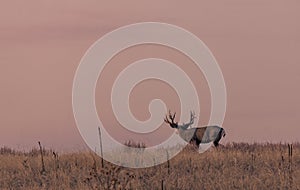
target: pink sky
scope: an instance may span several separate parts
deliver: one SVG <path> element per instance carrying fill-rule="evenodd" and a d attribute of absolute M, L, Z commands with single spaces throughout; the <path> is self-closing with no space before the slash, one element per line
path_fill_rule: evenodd
<path fill-rule="evenodd" d="M 108 2 L 63 0 L 54 2 L 49 0 L 41 1 L 27 0 L 29 1 L 6 1 L 0 5 L 0 84 L 2 88 L 0 95 L 0 145 L 24 149 L 35 146 L 39 140 L 47 147 L 64 150 L 77 150 L 85 146 L 76 127 L 72 111 L 72 84 L 74 75 L 81 58 L 91 44 L 106 33 L 121 26 L 138 22 L 148 21 L 163 22 L 177 25 L 186 29 L 198 36 L 212 51 L 221 68 L 226 82 L 228 97 L 226 117 L 223 126 L 228 134 L 222 142 L 240 141 L 251 142 L 287 142 L 300 141 L 299 133 L 300 93 L 299 83 L 300 79 L 300 14 L 299 10 L 300 2 L 296 0 L 248 0 L 242 2 L 238 0 L 216 1 L 190 1 L 186 3 L 179 1 L 112 1 Z M 127 55 L 111 61 L 111 71 L 107 68 L 107 77 L 111 76 L 118 68 L 114 62 L 128 62 L 144 56 L 164 56 L 181 64 L 180 60 L 186 60 L 175 53 L 169 53 L 165 50 L 160 51 L 154 47 L 139 47 L 142 49 L 128 50 Z M 159 95 L 166 87 L 160 84 L 151 83 L 146 86 L 137 87 L 133 93 L 133 110 L 138 118 L 147 119 L 138 109 L 144 110 L 151 97 L 139 98 L 145 89 L 157 87 L 153 92 L 153 96 L 160 96 L 168 101 L 171 107 L 176 107 L 172 100 L 176 101 L 176 97 L 170 98 L 165 94 L 172 93 L 169 89 Z M 107 92 L 97 86 L 97 107 L 101 111 L 103 93 Z M 203 123 L 209 112 L 209 104 L 204 101 Z M 108 124 L 114 125 L 113 118 L 104 115 Z M 209 103 L 208 92 L 202 91 L 201 95 Z M 142 101 L 141 107 L 137 107 L 134 101 Z M 111 83 L 106 79 L 105 87 Z"/>

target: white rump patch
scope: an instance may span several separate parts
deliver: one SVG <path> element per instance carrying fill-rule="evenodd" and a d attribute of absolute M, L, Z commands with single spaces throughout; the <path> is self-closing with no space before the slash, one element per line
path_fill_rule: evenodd
<path fill-rule="evenodd" d="M 206 151 L 211 147 L 213 142 L 209 142 L 211 143 L 200 143 L 199 146 L 198 153 L 202 153 Z"/>

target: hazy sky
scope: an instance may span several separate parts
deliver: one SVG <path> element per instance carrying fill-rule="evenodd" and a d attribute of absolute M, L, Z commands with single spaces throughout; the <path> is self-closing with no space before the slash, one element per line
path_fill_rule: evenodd
<path fill-rule="evenodd" d="M 7 146 L 21 149 L 36 146 L 38 141 L 42 141 L 45 146 L 63 150 L 77 150 L 85 146 L 76 127 L 72 111 L 72 84 L 74 75 L 81 58 L 92 43 L 109 31 L 128 24 L 147 21 L 164 22 L 177 25 L 190 31 L 203 40 L 213 53 L 221 67 L 227 87 L 228 99 L 226 117 L 223 126 L 228 134 L 222 142 L 240 141 L 253 142 L 285 142 L 300 141 L 299 133 L 300 93 L 300 23 L 299 0 L 262 0 L 190 1 L 186 3 L 182 1 L 109 1 L 86 1 L 62 0 L 54 2 L 49 0 L 39 1 L 29 0 L 27 1 L 2 1 L 0 9 L 0 84 L 2 88 L 0 92 L 0 146 Z M 156 46 L 134 47 L 123 52 L 110 63 L 106 70 L 104 84 L 97 85 L 97 107 L 100 111 L 105 105 L 105 99 L 113 78 L 120 69 L 135 60 L 155 56 L 167 58 L 179 65 L 189 61 L 176 52 Z M 160 97 L 166 101 L 170 107 L 177 108 L 175 102 L 177 97 L 169 87 L 152 81 L 148 84 L 142 84 L 133 91 L 131 99 L 132 110 L 138 118 L 147 119 L 147 108 L 151 95 Z M 210 112 L 209 94 L 202 77 L 196 77 L 201 87 L 197 89 L 203 99 L 201 121 L 204 125 Z M 106 125 L 114 125 L 115 121 L 108 111 L 103 115 Z M 151 136 L 146 143 L 151 144 Z M 153 93 L 144 93 L 148 89 Z"/>

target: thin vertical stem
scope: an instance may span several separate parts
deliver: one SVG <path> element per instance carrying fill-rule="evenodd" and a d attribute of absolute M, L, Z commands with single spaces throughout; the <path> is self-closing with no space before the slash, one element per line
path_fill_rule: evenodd
<path fill-rule="evenodd" d="M 102 146 L 101 131 L 100 127 L 98 127 L 99 136 L 100 150 L 101 157 L 101 161 L 102 169 L 104 167 L 103 152 Z"/>
<path fill-rule="evenodd" d="M 166 150 L 167 156 L 167 167 L 168 171 L 167 169 L 169 175 L 170 173 L 170 163 L 168 150 Z"/>
<path fill-rule="evenodd" d="M 41 173 L 44 173 L 45 171 L 45 167 L 44 163 L 43 152 L 42 147 L 40 141 L 38 141 L 40 151 L 41 157 L 42 168 Z"/>
<path fill-rule="evenodd" d="M 293 173 L 292 166 L 292 160 L 293 150 L 293 146 L 292 144 L 288 144 L 289 154 L 289 177 L 290 189 L 292 189 L 293 185 L 293 180 L 292 171 Z"/>

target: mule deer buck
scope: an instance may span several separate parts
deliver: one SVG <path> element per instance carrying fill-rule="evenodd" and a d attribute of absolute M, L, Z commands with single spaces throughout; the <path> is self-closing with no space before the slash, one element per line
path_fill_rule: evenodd
<path fill-rule="evenodd" d="M 190 113 L 190 120 L 188 123 L 180 125 L 176 122 L 174 121 L 176 114 L 174 112 L 173 116 L 169 110 L 169 115 L 166 115 L 165 119 L 164 120 L 166 123 L 170 125 L 170 127 L 177 129 L 180 136 L 185 141 L 195 145 L 199 148 L 199 144 L 202 143 L 208 143 L 213 142 L 215 147 L 217 147 L 222 137 L 225 137 L 226 134 L 224 129 L 216 125 L 214 126 L 203 126 L 205 127 L 188 128 L 194 123 L 195 113 L 193 112 Z"/>

